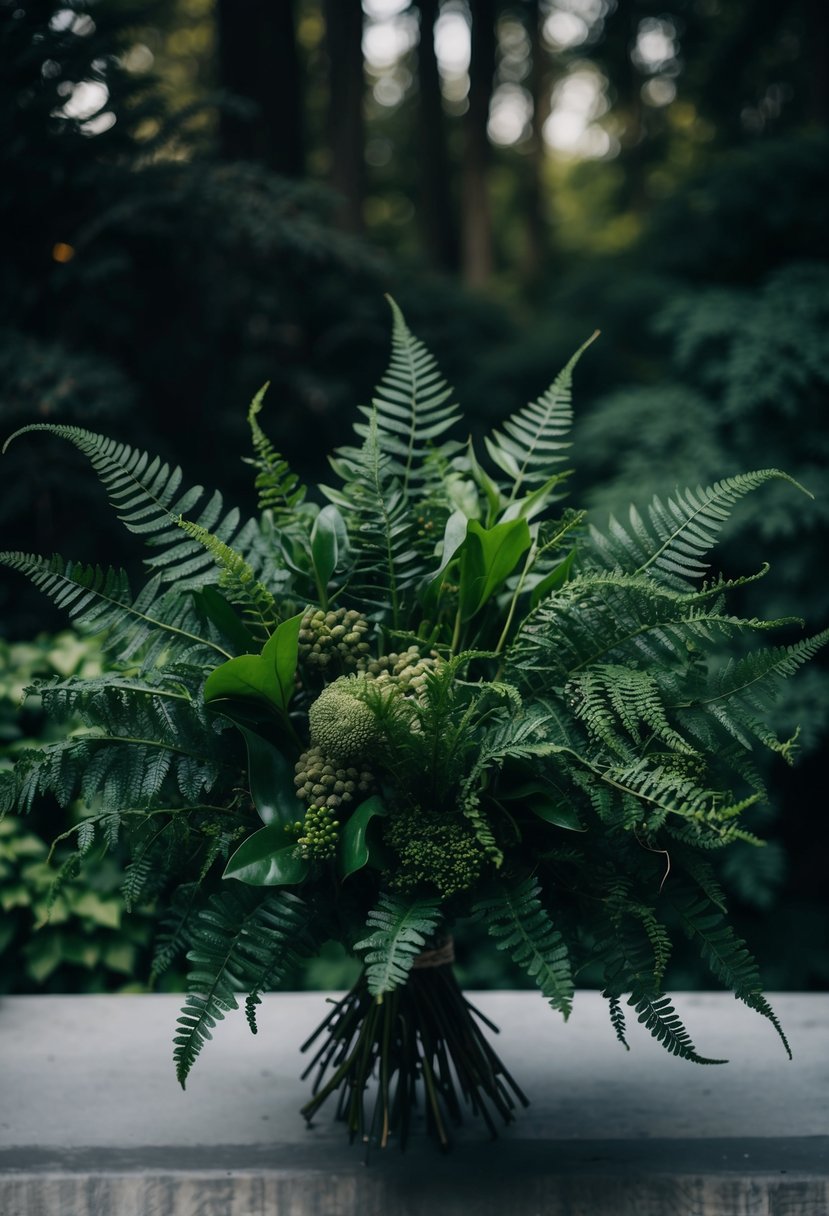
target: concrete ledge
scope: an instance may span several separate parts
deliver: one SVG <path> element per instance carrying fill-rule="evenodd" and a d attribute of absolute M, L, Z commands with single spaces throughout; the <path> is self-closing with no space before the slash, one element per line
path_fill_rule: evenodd
<path fill-rule="evenodd" d="M 504 1028 L 498 1048 L 533 1102 L 493 1145 L 474 1121 L 460 1130 L 453 1154 L 446 1159 L 421 1138 L 403 1155 L 393 1150 L 374 1154 L 370 1168 L 325 1112 L 310 1131 L 296 1113 L 305 1095 L 297 1046 L 325 1011 L 322 995 L 278 994 L 264 999 L 257 1039 L 249 1035 L 241 1012 L 219 1026 L 183 1094 L 174 1080 L 170 1045 L 179 1002 L 177 997 L 19 997 L 0 1000 L 0 1215 L 5 1216 L 362 1216 L 598 1216 L 827 1216 L 829 1205 L 829 995 L 780 996 L 773 1002 L 792 1040 L 796 1060 L 789 1064 L 768 1024 L 724 994 L 685 995 L 676 1002 L 700 1051 L 732 1059 L 726 1067 L 699 1067 L 668 1056 L 633 1022 L 630 1055 L 617 1044 L 598 994 L 581 992 L 568 1026 L 532 994 L 492 993 L 475 998 L 485 1013 Z"/>

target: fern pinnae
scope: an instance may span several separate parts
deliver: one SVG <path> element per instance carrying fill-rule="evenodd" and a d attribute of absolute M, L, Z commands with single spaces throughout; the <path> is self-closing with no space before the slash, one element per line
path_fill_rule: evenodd
<path fill-rule="evenodd" d="M 778 1035 L 790 1060 L 792 1056 L 790 1044 L 779 1020 L 763 993 L 758 965 L 745 943 L 726 922 L 721 908 L 711 904 L 708 898 L 686 892 L 675 896 L 673 901 L 687 935 L 699 945 L 701 956 L 713 975 L 734 993 L 735 997 L 769 1021 Z"/>
<path fill-rule="evenodd" d="M 550 480 L 551 466 L 563 460 L 562 451 L 571 445 L 563 440 L 572 425 L 572 412 L 571 401 L 573 372 L 582 355 L 600 334 L 597 330 L 575 353 L 544 394 L 534 402 L 519 410 L 503 423 L 503 432 L 494 430 L 491 436 L 485 438 L 485 446 L 495 464 L 512 478 L 512 487 L 507 503 L 511 504 L 516 500 L 523 484 L 538 485 Z"/>
<path fill-rule="evenodd" d="M 490 935 L 495 939 L 498 949 L 507 951 L 513 959 L 536 983 L 546 1000 L 567 1019 L 572 1009 L 574 986 L 568 951 L 564 941 L 541 902 L 541 888 L 536 878 L 526 878 L 517 883 L 499 881 L 495 887 L 495 894 L 476 901 L 472 912 L 484 922 Z"/>
<path fill-rule="evenodd" d="M 55 556 L 51 559 L 18 552 L 0 552 L 0 563 L 24 574 L 62 610 L 66 611 L 76 626 L 88 632 L 106 632 L 111 635 L 110 645 L 121 644 L 121 656 L 126 659 L 140 649 L 157 632 L 164 633 L 194 649 L 207 648 L 227 658 L 233 657 L 215 642 L 162 617 L 151 614 L 147 609 L 156 599 L 160 581 L 157 577 L 149 582 L 136 599 L 132 598 L 126 574 L 122 571 L 85 566 Z M 134 630 L 131 634 L 125 629 L 125 617 Z"/>
<path fill-rule="evenodd" d="M 251 625 L 267 639 L 278 622 L 278 612 L 276 602 L 270 591 L 257 579 L 253 569 L 243 556 L 199 524 L 179 518 L 179 525 L 185 533 L 205 548 L 221 571 L 219 586 L 226 594 L 231 604 L 241 608 L 247 624 Z"/>
<path fill-rule="evenodd" d="M 383 995 L 404 984 L 417 956 L 424 948 L 428 940 L 437 933 L 441 919 L 440 902 L 439 898 L 417 897 L 405 897 L 381 891 L 377 906 L 368 914 L 367 927 L 373 931 L 370 936 L 356 943 L 354 949 L 363 952 L 369 992 L 379 1000 Z"/>
<path fill-rule="evenodd" d="M 436 362 L 423 343 L 411 333 L 396 302 L 387 295 L 393 318 L 391 359 L 383 379 L 377 387 L 370 407 L 363 406 L 359 409 L 369 422 L 355 424 L 355 432 L 365 440 L 372 426 L 376 424 L 378 445 L 389 459 L 392 470 L 400 477 L 404 496 L 408 494 L 412 483 L 428 483 L 430 470 L 427 462 L 435 441 L 461 420 L 456 405 L 448 403 L 453 393 L 441 375 Z"/>
<path fill-rule="evenodd" d="M 291 957 L 296 943 L 305 940 L 306 904 L 297 896 L 285 891 L 264 894 L 248 889 L 225 889 L 213 896 L 197 918 L 192 928 L 192 947 L 187 957 L 194 964 L 188 976 L 188 995 L 180 1016 L 174 1042 L 174 1055 L 177 1077 L 183 1089 L 197 1056 L 218 1022 L 230 1011 L 238 1008 L 236 994 L 262 982 L 263 975 L 273 973 L 279 960 Z"/>
<path fill-rule="evenodd" d="M 182 542 L 177 523 L 179 516 L 189 516 L 206 493 L 202 486 L 193 487 L 179 494 L 182 478 L 181 470 L 126 444 L 76 426 L 58 424 L 36 423 L 19 429 L 4 443 L 3 452 L 17 437 L 34 432 L 47 432 L 69 441 L 89 459 L 121 521 L 128 530 L 144 537 L 146 543 L 161 552 L 147 561 L 148 566 L 160 570 L 162 581 L 179 585 L 186 579 L 194 580 L 193 586 L 204 581 L 204 571 L 210 567 L 210 558 L 192 538 Z M 228 543 L 235 537 L 252 538 L 248 524 L 239 532 L 239 511 L 234 509 L 222 517 L 222 496 L 214 491 L 200 511 L 196 521 Z"/>
<path fill-rule="evenodd" d="M 255 456 L 246 460 L 257 469 L 254 485 L 257 491 L 259 510 L 270 510 L 276 519 L 292 518 L 295 510 L 305 499 L 306 489 L 265 434 L 258 420 L 270 382 L 266 382 L 253 397 L 248 410 L 248 422 Z"/>

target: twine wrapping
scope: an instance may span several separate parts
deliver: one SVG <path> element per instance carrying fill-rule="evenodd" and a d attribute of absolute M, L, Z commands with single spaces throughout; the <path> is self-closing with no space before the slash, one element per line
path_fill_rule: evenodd
<path fill-rule="evenodd" d="M 413 964 L 413 969 L 431 968 L 449 965 L 455 962 L 454 943 L 451 934 L 440 944 L 433 949 L 425 950 L 417 956 Z"/>

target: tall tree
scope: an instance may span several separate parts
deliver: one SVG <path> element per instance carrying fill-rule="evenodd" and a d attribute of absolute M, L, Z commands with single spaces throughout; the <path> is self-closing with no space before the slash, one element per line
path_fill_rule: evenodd
<path fill-rule="evenodd" d="M 525 276 L 529 285 L 534 285 L 542 279 L 546 257 L 549 251 L 549 226 L 546 219 L 544 177 L 546 158 L 543 128 L 550 112 L 551 83 L 547 71 L 549 59 L 544 50 L 542 35 L 542 16 L 540 0 L 527 0 L 521 10 L 529 40 L 531 63 L 528 83 L 532 99 L 532 115 L 529 154 L 526 220 L 526 253 Z"/>
<path fill-rule="evenodd" d="M 365 192 L 364 131 L 364 78 L 362 49 L 363 19 L 361 0 L 323 0 L 328 58 L 329 86 L 328 132 L 331 158 L 330 181 L 343 200 L 339 216 L 341 226 L 353 233 L 363 229 L 363 203 Z"/>
<path fill-rule="evenodd" d="M 438 66 L 433 35 L 440 8 L 439 0 L 418 0 L 420 28 L 417 62 L 420 169 L 420 218 L 423 244 L 432 263 L 438 268 L 449 273 L 455 273 L 459 267 L 458 235 L 450 184 L 451 180 Z"/>
<path fill-rule="evenodd" d="M 470 10 L 472 18 L 468 108 L 465 118 L 465 132 L 462 177 L 462 266 L 464 279 L 470 286 L 479 287 L 488 282 L 493 270 L 493 249 L 491 209 L 489 195 L 489 175 L 490 145 L 487 132 L 488 117 L 496 64 L 496 0 L 470 0 Z"/>
<path fill-rule="evenodd" d="M 294 0 L 218 0 L 217 18 L 220 82 L 230 96 L 220 118 L 220 138 L 222 153 L 226 159 L 259 161 L 277 172 L 290 176 L 301 176 L 304 166 L 303 107 L 301 74 L 295 40 Z"/>

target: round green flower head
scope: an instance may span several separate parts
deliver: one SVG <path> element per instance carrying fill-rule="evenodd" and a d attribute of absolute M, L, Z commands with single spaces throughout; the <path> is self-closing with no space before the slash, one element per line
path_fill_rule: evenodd
<path fill-rule="evenodd" d="M 365 678 L 343 677 L 330 684 L 309 707 L 308 718 L 311 744 L 320 749 L 321 753 L 334 762 L 352 762 L 364 757 L 378 738 L 378 729 L 375 715 L 359 694 L 364 690 Z"/>

